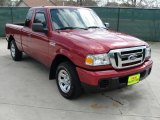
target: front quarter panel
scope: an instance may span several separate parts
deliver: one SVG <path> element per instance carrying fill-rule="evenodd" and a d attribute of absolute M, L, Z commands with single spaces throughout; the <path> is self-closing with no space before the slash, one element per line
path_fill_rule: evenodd
<path fill-rule="evenodd" d="M 52 35 L 53 37 L 50 38 L 49 47 L 49 67 L 51 67 L 52 63 L 57 55 L 61 55 L 65 56 L 77 66 L 81 68 L 87 69 L 90 70 L 95 70 L 110 69 L 111 67 L 111 65 L 99 66 L 93 67 L 95 66 L 89 66 L 85 65 L 85 59 L 87 55 L 88 54 L 92 51 L 87 50 L 86 48 L 82 47 L 76 43 L 75 43 L 76 41 L 75 40 L 71 40 L 71 39 L 65 36 L 64 35 L 64 34 L 56 32 L 53 32 Z"/>
<path fill-rule="evenodd" d="M 69 59 L 75 64 L 77 64 L 76 59 L 75 61 L 73 46 L 74 46 L 72 42 L 69 40 L 63 37 L 58 33 L 57 32 L 53 32 L 53 37 L 50 38 L 49 45 L 49 65 L 50 67 L 52 63 L 57 55 L 61 55 L 65 56 Z"/>

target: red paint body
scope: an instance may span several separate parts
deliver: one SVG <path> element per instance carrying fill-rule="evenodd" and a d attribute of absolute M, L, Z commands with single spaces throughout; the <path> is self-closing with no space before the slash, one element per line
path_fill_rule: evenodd
<path fill-rule="evenodd" d="M 152 61 L 150 60 L 145 61 L 142 65 L 136 67 L 120 70 L 114 69 L 111 65 L 101 66 L 94 67 L 85 65 L 85 59 L 88 54 L 93 54 L 106 53 L 113 49 L 122 48 L 126 48 L 145 45 L 148 46 L 148 44 L 142 41 L 137 38 L 124 34 L 110 31 L 103 29 L 76 30 L 62 30 L 58 32 L 51 29 L 52 28 L 49 9 L 54 8 L 60 8 L 58 7 L 44 7 L 42 8 L 31 8 L 34 10 L 34 14 L 32 18 L 32 21 L 29 28 L 17 25 L 10 24 L 6 24 L 6 37 L 8 38 L 12 35 L 15 40 L 18 48 L 43 64 L 50 68 L 52 63 L 57 55 L 64 55 L 74 63 L 77 67 L 77 71 L 81 82 L 91 85 L 97 86 L 100 79 L 107 78 L 111 78 L 123 76 L 133 74 L 144 70 L 152 67 Z M 34 19 L 35 11 L 43 10 L 45 12 L 46 18 L 48 25 L 48 32 L 47 34 L 39 32 L 34 32 L 31 27 Z M 56 46 L 54 47 L 49 43 L 56 43 Z"/>

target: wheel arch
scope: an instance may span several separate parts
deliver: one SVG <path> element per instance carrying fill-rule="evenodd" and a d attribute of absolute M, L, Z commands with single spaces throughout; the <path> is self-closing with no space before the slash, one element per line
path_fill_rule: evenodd
<path fill-rule="evenodd" d="M 67 61 L 73 64 L 74 65 L 75 65 L 67 56 L 60 54 L 56 56 L 51 65 L 50 70 L 49 78 L 50 80 L 55 79 L 56 75 L 56 70 L 59 64 L 63 62 L 67 62 Z"/>
<path fill-rule="evenodd" d="M 8 47 L 6 48 L 10 49 L 10 44 L 12 40 L 15 40 L 13 36 L 11 34 L 8 39 Z"/>

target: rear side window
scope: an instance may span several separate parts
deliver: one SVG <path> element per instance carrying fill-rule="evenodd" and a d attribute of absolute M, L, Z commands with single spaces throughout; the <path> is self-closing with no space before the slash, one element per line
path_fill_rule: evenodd
<path fill-rule="evenodd" d="M 34 21 L 34 23 L 42 23 L 45 29 L 47 26 L 45 15 L 44 13 L 36 13 Z"/>
<path fill-rule="evenodd" d="M 29 10 L 26 17 L 25 26 L 28 27 L 29 27 L 31 20 L 32 20 L 33 10 Z"/>

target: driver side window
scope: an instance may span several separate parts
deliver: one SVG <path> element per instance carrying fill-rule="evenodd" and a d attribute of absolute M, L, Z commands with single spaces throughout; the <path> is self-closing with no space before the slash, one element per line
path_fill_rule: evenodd
<path fill-rule="evenodd" d="M 34 20 L 34 23 L 42 23 L 44 28 L 47 28 L 47 25 L 45 15 L 44 13 L 36 13 Z"/>

